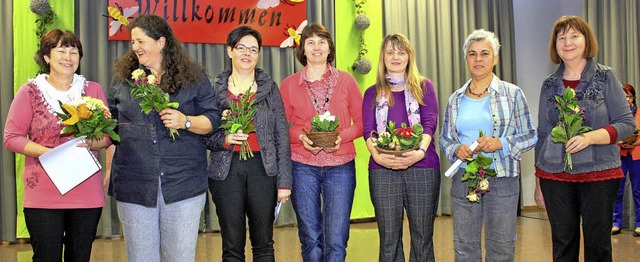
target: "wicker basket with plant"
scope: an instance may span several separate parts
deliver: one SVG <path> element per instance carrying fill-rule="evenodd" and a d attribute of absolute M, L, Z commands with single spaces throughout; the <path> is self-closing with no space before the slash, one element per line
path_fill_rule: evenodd
<path fill-rule="evenodd" d="M 420 144 L 424 130 L 421 124 L 415 124 L 409 128 L 406 123 L 402 123 L 398 129 L 393 121 L 389 121 L 387 126 L 388 132 L 383 132 L 378 134 L 378 138 L 373 140 L 374 145 L 378 153 L 386 154 L 390 154 L 398 156 L 402 156 L 403 153 L 415 150 Z M 378 131 L 372 131 L 371 136 Z"/>
<path fill-rule="evenodd" d="M 331 115 L 329 111 L 327 111 L 321 115 L 317 115 L 311 119 L 311 123 L 312 129 L 309 131 L 303 128 L 303 130 L 309 139 L 313 142 L 312 146 L 316 147 L 329 148 L 335 147 L 335 143 L 337 139 L 339 134 L 338 130 L 339 124 L 339 118 Z"/>

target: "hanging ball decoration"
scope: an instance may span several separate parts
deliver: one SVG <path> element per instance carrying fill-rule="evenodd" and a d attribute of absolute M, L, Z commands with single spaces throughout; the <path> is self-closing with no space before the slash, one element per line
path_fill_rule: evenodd
<path fill-rule="evenodd" d="M 363 30 L 367 29 L 370 25 L 370 20 L 368 16 L 364 14 L 361 14 L 357 16 L 354 23 L 356 28 L 360 30 Z"/>
<path fill-rule="evenodd" d="M 38 15 L 43 15 L 47 13 L 51 8 L 50 4 L 49 4 L 48 0 L 31 0 L 30 5 L 30 10 L 34 13 Z"/>
<path fill-rule="evenodd" d="M 361 74 L 363 75 L 367 74 L 371 71 L 372 67 L 372 64 L 370 60 L 364 57 L 360 58 L 360 60 L 359 58 L 354 66 L 356 71 Z"/>

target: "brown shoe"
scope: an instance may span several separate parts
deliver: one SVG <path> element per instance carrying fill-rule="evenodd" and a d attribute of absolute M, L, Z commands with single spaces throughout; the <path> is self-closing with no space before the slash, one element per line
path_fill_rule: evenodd
<path fill-rule="evenodd" d="M 617 235 L 621 233 L 621 229 L 619 227 L 613 226 L 615 227 L 612 227 L 611 231 L 611 235 Z M 640 234 L 640 232 L 637 233 Z M 635 232 L 634 233 L 635 235 Z"/>

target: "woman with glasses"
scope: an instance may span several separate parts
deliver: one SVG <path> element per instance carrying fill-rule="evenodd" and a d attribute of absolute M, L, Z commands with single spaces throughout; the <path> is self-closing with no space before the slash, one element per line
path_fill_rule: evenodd
<path fill-rule="evenodd" d="M 332 36 L 326 28 L 319 24 L 306 26 L 301 35 L 300 44 L 296 49 L 296 57 L 305 67 L 300 71 L 284 79 L 282 83 L 282 91 L 287 119 L 291 124 L 290 131 L 293 182 L 292 203 L 297 216 L 299 237 L 302 245 L 302 256 L 304 261 L 345 261 L 346 249 L 349 236 L 349 222 L 355 187 L 355 149 L 353 141 L 362 135 L 363 130 L 361 104 L 362 96 L 356 81 L 352 76 L 331 66 L 335 58 L 336 51 Z M 339 118 L 339 135 L 333 147 L 325 148 L 314 146 L 302 129 L 311 130 L 311 117 L 327 112 Z"/>
<path fill-rule="evenodd" d="M 246 238 L 246 218 L 248 218 L 249 231 L 254 261 L 274 261 L 273 235 L 274 211 L 277 202 L 285 203 L 291 193 L 291 164 L 288 125 L 286 121 L 284 108 L 277 84 L 261 68 L 256 68 L 262 41 L 260 33 L 248 26 L 242 26 L 231 31 L 227 39 L 227 54 L 231 59 L 232 67 L 218 75 L 213 85 L 223 111 L 230 108 L 230 103 L 237 103 L 242 96 L 249 94 L 248 104 L 252 101 L 256 109 L 253 122 L 256 128 L 255 132 L 244 132 L 240 129 L 235 133 L 225 135 L 225 130 L 217 129 L 207 140 L 207 146 L 211 151 L 209 165 L 209 187 L 219 220 L 223 245 L 222 261 L 245 261 L 244 249 Z M 240 159 L 240 145 L 247 141 L 254 156 L 244 160 Z"/>
<path fill-rule="evenodd" d="M 637 134 L 618 142 L 620 148 L 620 152 L 622 165 L 621 164 L 622 171 L 625 176 L 628 174 L 631 184 L 635 213 L 635 220 L 633 236 L 640 237 L 640 146 L 640 142 L 637 138 Z M 616 235 L 621 233 L 622 218 L 623 200 L 625 188 L 625 178 L 623 175 L 621 182 L 616 201 L 615 200 L 613 215 L 613 225 L 611 231 L 611 235 Z M 640 126 L 640 114 L 637 110 L 637 104 L 635 99 L 636 93 L 634 87 L 629 84 L 624 84 L 623 89 L 626 95 L 626 99 L 634 116 L 636 127 Z M 630 222 L 630 227 L 632 226 Z"/>

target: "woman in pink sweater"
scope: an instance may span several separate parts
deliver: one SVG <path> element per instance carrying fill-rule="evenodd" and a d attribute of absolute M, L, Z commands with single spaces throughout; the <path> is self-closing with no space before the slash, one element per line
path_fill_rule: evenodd
<path fill-rule="evenodd" d="M 22 175 L 24 187 L 24 198 L 23 202 L 26 226 L 30 234 L 34 261 L 62 261 L 64 244 L 64 261 L 90 261 L 92 243 L 95 238 L 97 227 L 105 200 L 102 184 L 102 178 L 99 171 L 64 195 L 60 193 L 39 162 L 38 157 L 53 148 L 67 141 L 71 136 L 60 134 L 63 127 L 55 112 L 62 112 L 58 101 L 65 103 L 80 99 L 83 95 L 101 99 L 106 105 L 106 98 L 104 92 L 98 83 L 87 81 L 83 76 L 75 74 L 83 54 L 81 42 L 72 32 L 53 29 L 42 37 L 38 54 L 49 74 L 40 74 L 20 87 L 11 104 L 8 114 L 4 132 L 4 145 L 8 150 L 26 155 L 24 171 Z M 111 143 L 106 135 L 105 138 L 78 145 L 89 147 L 97 157 L 97 151 Z"/>
<path fill-rule="evenodd" d="M 355 149 L 353 141 L 362 135 L 363 130 L 361 106 L 362 96 L 356 81 L 352 76 L 329 65 L 335 58 L 335 45 L 328 30 L 323 25 L 315 24 L 306 27 L 301 34 L 300 46 L 296 48 L 296 57 L 305 67 L 299 72 L 284 79 L 281 86 L 281 90 L 287 121 L 291 124 L 290 133 L 293 182 L 291 200 L 297 216 L 299 235 L 302 246 L 302 256 L 304 261 L 344 261 L 349 233 L 349 222 L 355 187 Z M 339 118 L 339 136 L 335 142 L 335 146 L 327 148 L 315 147 L 302 129 L 311 130 L 311 117 L 328 112 Z"/>

